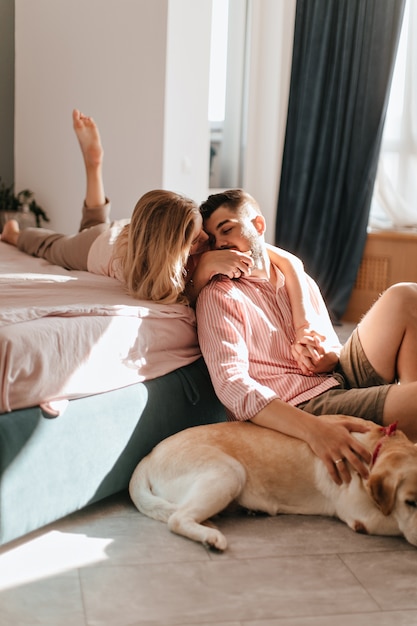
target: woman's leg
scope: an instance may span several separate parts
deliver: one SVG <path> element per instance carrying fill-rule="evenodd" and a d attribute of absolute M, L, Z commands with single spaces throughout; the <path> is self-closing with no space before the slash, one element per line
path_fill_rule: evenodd
<path fill-rule="evenodd" d="M 72 236 L 65 236 L 46 229 L 30 228 L 20 231 L 17 220 L 11 220 L 5 224 L 1 236 L 1 240 L 16 246 L 25 253 L 46 259 L 51 263 L 70 269 L 87 270 L 87 258 L 90 247 L 99 234 L 108 228 L 109 224 L 110 204 L 105 196 L 102 174 L 103 150 L 98 129 L 93 119 L 84 115 L 79 110 L 73 110 L 73 125 L 81 150 L 85 166 L 86 176 L 86 197 L 83 208 L 79 234 Z"/>
<path fill-rule="evenodd" d="M 17 245 L 19 249 L 27 254 L 38 257 L 43 258 L 52 264 L 60 266 L 70 270 L 88 270 L 87 263 L 88 255 L 91 245 L 100 234 L 109 228 L 109 223 L 101 223 L 91 227 L 71 236 L 62 235 L 46 229 L 36 228 L 27 228 L 21 231 L 18 238 Z"/>
<path fill-rule="evenodd" d="M 86 173 L 86 188 L 85 207 L 93 209 L 106 203 L 102 174 L 103 152 L 99 131 L 97 126 L 92 118 L 84 115 L 79 110 L 73 109 L 73 127 L 78 140 L 84 161 Z"/>
<path fill-rule="evenodd" d="M 17 246 L 17 242 L 19 237 L 20 231 L 19 222 L 18 224 L 17 220 L 11 219 L 6 222 L 3 227 L 0 237 L 1 240 L 12 245 Z"/>
<path fill-rule="evenodd" d="M 73 125 L 80 147 L 84 161 L 86 177 L 86 193 L 81 222 L 79 230 L 81 231 L 101 223 L 109 223 L 110 205 L 105 195 L 102 175 L 103 153 L 104 155 L 98 128 L 93 119 L 83 114 L 78 110 L 74 108 L 73 115 Z"/>

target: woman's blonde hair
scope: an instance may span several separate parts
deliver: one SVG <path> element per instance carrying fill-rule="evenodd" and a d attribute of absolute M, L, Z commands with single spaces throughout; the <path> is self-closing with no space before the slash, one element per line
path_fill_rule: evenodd
<path fill-rule="evenodd" d="M 185 268 L 192 244 L 197 218 L 200 214 L 197 204 L 189 198 L 173 192 L 162 190 L 153 190 L 143 195 L 136 204 L 130 222 L 121 232 L 116 242 L 115 257 L 121 264 L 128 291 L 133 297 L 168 304 L 189 302 L 184 294 L 186 272 Z"/>

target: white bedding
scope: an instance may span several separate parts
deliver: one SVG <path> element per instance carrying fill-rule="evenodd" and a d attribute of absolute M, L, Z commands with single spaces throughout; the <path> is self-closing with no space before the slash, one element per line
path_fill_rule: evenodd
<path fill-rule="evenodd" d="M 194 312 L 191 308 L 181 305 L 162 305 L 134 299 L 127 295 L 122 285 L 115 279 L 77 271 L 68 271 L 22 253 L 12 246 L 0 241 L 0 413 L 40 404 L 54 412 L 59 401 L 104 392 L 160 376 L 192 362 L 201 356 L 198 345 Z"/>

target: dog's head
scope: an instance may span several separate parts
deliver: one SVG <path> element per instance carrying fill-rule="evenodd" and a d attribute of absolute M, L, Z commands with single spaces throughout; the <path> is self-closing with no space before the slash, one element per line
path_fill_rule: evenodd
<path fill-rule="evenodd" d="M 383 441 L 374 464 L 371 469 L 368 481 L 368 488 L 371 496 L 384 515 L 391 515 L 396 519 L 400 531 L 410 543 L 417 546 L 417 445 L 412 444 L 400 430 Z"/>

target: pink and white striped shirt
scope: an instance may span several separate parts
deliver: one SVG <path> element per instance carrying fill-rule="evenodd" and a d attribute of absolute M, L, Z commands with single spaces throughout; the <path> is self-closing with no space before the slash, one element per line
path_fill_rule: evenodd
<path fill-rule="evenodd" d="M 223 276 L 217 276 L 201 291 L 197 303 L 197 325 L 200 347 L 205 360 L 217 395 L 226 408 L 229 419 L 245 421 L 252 418 L 274 399 L 278 398 L 292 405 L 306 401 L 337 385 L 337 380 L 330 375 L 303 375 L 291 353 L 291 345 L 295 337 L 290 302 L 283 274 L 274 266 L 277 276 L 277 288 L 268 280 L 254 277 L 243 277 L 238 280 L 232 280 Z"/>

